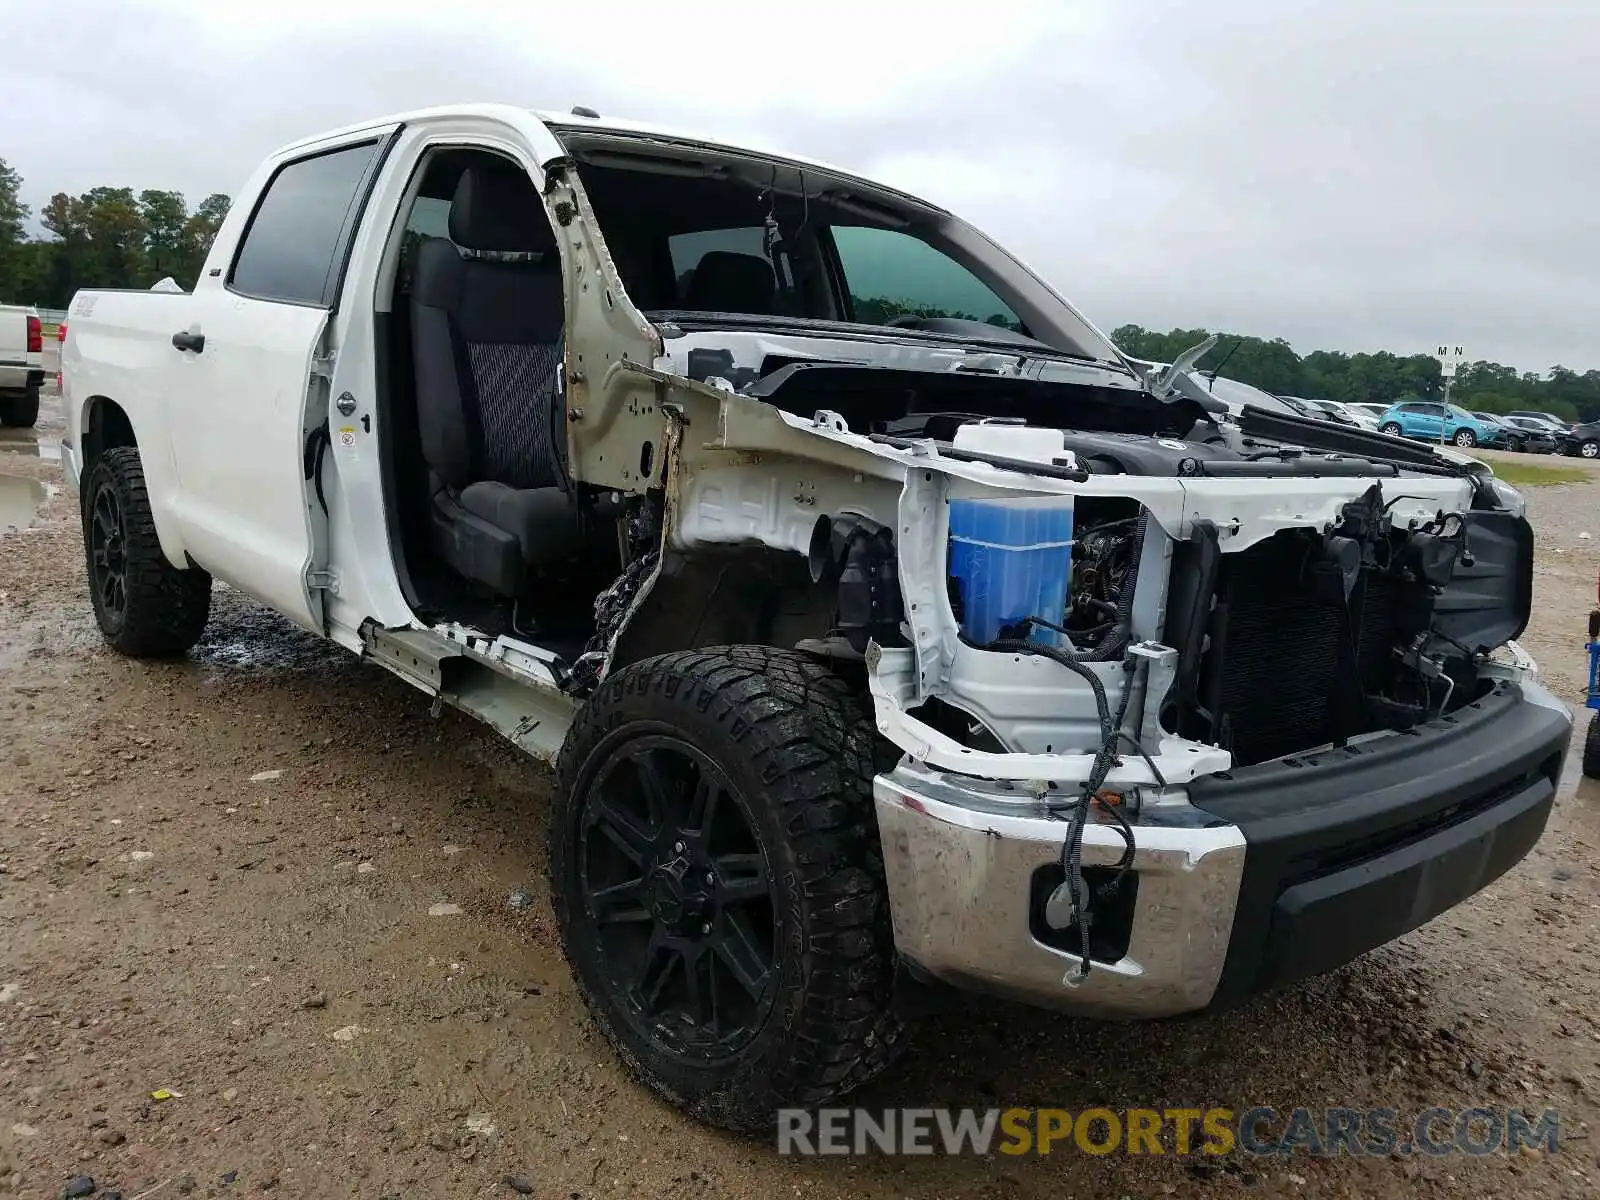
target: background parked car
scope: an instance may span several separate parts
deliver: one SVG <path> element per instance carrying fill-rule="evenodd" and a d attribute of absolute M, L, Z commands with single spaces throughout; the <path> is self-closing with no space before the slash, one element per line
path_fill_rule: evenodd
<path fill-rule="evenodd" d="M 1544 415 L 1512 413 L 1501 415 L 1500 420 L 1507 426 L 1531 435 L 1528 448 L 1541 452 L 1556 452 L 1567 435 L 1570 426 L 1556 422 Z M 1548 438 L 1548 449 L 1544 440 Z"/>
<path fill-rule="evenodd" d="M 1379 403 L 1360 402 L 1346 405 L 1352 412 L 1363 413 L 1371 417 L 1376 427 L 1392 405 Z"/>
<path fill-rule="evenodd" d="M 1441 425 L 1444 440 L 1462 447 L 1504 445 L 1508 429 L 1502 425 L 1491 425 L 1480 420 L 1471 413 L 1454 405 L 1425 401 L 1406 401 L 1390 406 L 1380 423 L 1381 431 L 1393 435 L 1435 442 L 1441 441 Z"/>
<path fill-rule="evenodd" d="M 1508 450 L 1520 452 L 1549 453 L 1555 449 L 1555 440 L 1545 431 L 1538 429 L 1525 429 L 1508 424 L 1503 416 L 1486 412 L 1476 412 L 1472 414 L 1486 424 L 1499 427 L 1504 431 L 1499 445 Z"/>
<path fill-rule="evenodd" d="M 1379 425 L 1379 416 L 1363 411 L 1358 407 L 1327 400 L 1302 400 L 1303 403 L 1321 410 L 1336 422 L 1369 430 L 1376 430 Z"/>
<path fill-rule="evenodd" d="M 1559 449 L 1561 453 L 1592 459 L 1600 458 L 1600 420 L 1577 424 L 1560 438 Z"/>
<path fill-rule="evenodd" d="M 1532 420 L 1553 428 L 1558 432 L 1570 432 L 1574 426 L 1573 422 L 1566 421 L 1550 413 L 1530 410 L 1517 410 L 1505 415 L 1510 418 L 1516 418 L 1520 421 Z"/>
<path fill-rule="evenodd" d="M 1322 403 L 1292 396 L 1278 396 L 1242 382 L 1225 378 L 1201 375 L 1201 379 L 1215 398 L 1224 402 L 1233 416 L 1237 417 L 1244 405 L 1248 404 L 1271 412 L 1309 418 L 1334 423 L 1358 425 L 1354 418 L 1342 418 L 1323 407 Z"/>

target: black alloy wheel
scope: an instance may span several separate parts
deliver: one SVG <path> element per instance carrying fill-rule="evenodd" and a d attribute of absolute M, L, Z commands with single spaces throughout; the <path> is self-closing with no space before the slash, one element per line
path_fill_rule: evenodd
<path fill-rule="evenodd" d="M 585 902 L 583 920 L 591 926 L 605 968 L 625 1001 L 624 1011 L 635 1032 L 671 1054 L 714 1060 L 735 1054 L 752 1040 L 772 1010 L 778 978 L 774 965 L 775 895 L 768 867 L 754 831 L 747 802 L 711 758 L 675 734 L 663 732 L 636 737 L 616 747 L 579 802 L 579 882 Z"/>
<path fill-rule="evenodd" d="M 907 1045 L 906 1028 L 892 1000 L 896 967 L 886 883 L 872 797 L 879 750 L 872 718 L 860 692 L 816 659 L 788 650 L 745 645 L 678 651 L 632 663 L 608 675 L 576 716 L 559 757 L 548 832 L 553 911 L 578 992 L 599 1029 L 638 1079 L 703 1121 L 733 1129 L 771 1128 L 778 1108 L 825 1106 L 890 1067 Z"/>
<path fill-rule="evenodd" d="M 199 567 L 178 568 L 168 561 L 162 549 L 137 448 L 118 446 L 103 451 L 86 469 L 81 485 L 81 511 L 87 579 L 96 620 L 107 642 L 123 654 L 140 658 L 165 657 L 183 654 L 201 637 L 209 615 L 212 579 Z"/>
<path fill-rule="evenodd" d="M 120 627 L 126 619 L 127 601 L 126 559 L 122 507 L 111 479 L 103 479 L 95 491 L 88 506 L 87 539 L 90 564 L 90 581 L 100 611 L 109 623 Z"/>

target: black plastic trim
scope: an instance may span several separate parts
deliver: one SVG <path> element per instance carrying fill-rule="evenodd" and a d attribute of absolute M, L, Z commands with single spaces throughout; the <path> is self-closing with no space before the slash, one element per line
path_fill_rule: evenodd
<path fill-rule="evenodd" d="M 1296 755 L 1195 780 L 1188 789 L 1194 806 L 1241 829 L 1248 847 L 1227 960 L 1211 1008 L 1225 1008 L 1266 987 L 1331 969 L 1420 925 L 1484 886 L 1520 860 L 1543 830 L 1571 735 L 1571 722 L 1560 713 L 1527 700 L 1515 686 L 1501 681 L 1486 695 L 1454 713 L 1403 733 L 1311 755 Z"/>
<path fill-rule="evenodd" d="M 1273 413 L 1252 405 L 1245 405 L 1237 423 L 1247 436 L 1371 458 L 1375 461 L 1388 461 L 1431 473 L 1450 475 L 1463 474 L 1462 470 L 1438 456 L 1430 449 L 1402 438 L 1314 419 Z"/>

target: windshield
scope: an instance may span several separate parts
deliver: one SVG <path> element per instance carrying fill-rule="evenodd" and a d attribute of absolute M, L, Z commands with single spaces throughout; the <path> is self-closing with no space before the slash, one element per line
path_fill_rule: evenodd
<path fill-rule="evenodd" d="M 653 319 L 727 326 L 795 325 L 852 326 L 914 338 L 1026 347 L 1122 365 L 1115 348 L 1046 285 L 982 234 L 949 214 L 901 194 L 816 167 L 715 147 L 561 128 L 554 130 L 573 153 L 602 234 L 630 300 Z"/>

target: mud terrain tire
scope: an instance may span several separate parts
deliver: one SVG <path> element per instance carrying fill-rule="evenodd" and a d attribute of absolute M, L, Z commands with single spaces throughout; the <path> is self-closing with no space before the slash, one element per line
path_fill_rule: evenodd
<path fill-rule="evenodd" d="M 199 640 L 209 616 L 212 580 L 204 570 L 175 568 L 163 555 L 151 510 L 139 453 L 133 446 L 107 449 L 88 473 L 81 487 L 83 528 L 88 582 L 96 618 L 106 642 L 122 653 L 136 659 L 181 656 Z"/>
<path fill-rule="evenodd" d="M 873 812 L 874 728 L 847 684 L 810 657 L 762 647 L 736 646 L 677 652 L 633 664 L 606 680 L 574 721 L 560 756 L 548 838 L 553 900 L 563 947 L 592 1017 L 636 1077 L 699 1119 L 738 1131 L 770 1128 L 779 1107 L 825 1105 L 877 1073 L 895 1059 L 905 1040 L 903 1027 L 890 1010 L 895 961 L 881 854 Z M 681 965 L 659 969 L 660 987 L 649 963 L 674 960 Z M 736 858 L 746 866 L 738 879 L 723 866 Z M 742 947 L 758 943 L 767 953 L 752 959 Z M 709 1008 L 696 998 L 709 993 L 720 999 Z"/>

